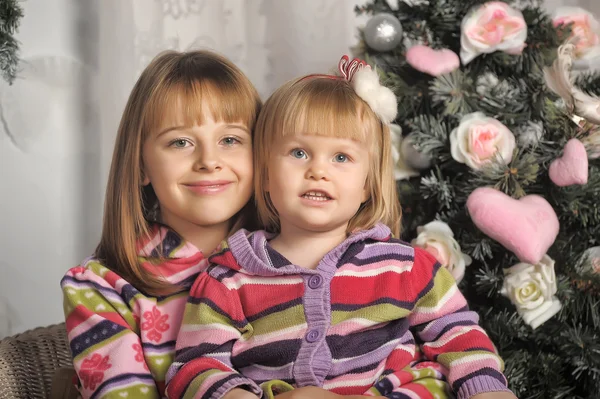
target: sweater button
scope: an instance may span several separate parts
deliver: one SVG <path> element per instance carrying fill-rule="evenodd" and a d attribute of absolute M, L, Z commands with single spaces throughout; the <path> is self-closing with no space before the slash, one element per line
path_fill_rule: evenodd
<path fill-rule="evenodd" d="M 319 339 L 320 335 L 318 330 L 310 330 L 306 335 L 306 341 L 310 343 L 316 342 Z"/>
<path fill-rule="evenodd" d="M 323 282 L 323 278 L 319 275 L 314 275 L 310 277 L 308 281 L 308 285 L 311 289 L 315 289 L 321 286 Z"/>

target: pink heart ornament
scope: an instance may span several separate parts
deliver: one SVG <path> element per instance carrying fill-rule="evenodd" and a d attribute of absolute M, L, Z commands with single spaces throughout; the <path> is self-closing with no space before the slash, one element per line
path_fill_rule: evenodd
<path fill-rule="evenodd" d="M 415 45 L 408 50 L 406 54 L 406 61 L 415 69 L 433 76 L 439 76 L 453 71 L 459 68 L 460 64 L 460 59 L 456 53 L 448 49 L 435 50 L 427 46 L 421 45 Z"/>
<path fill-rule="evenodd" d="M 466 206 L 475 225 L 485 234 L 498 242 L 517 256 L 521 262 L 537 265 L 550 247 L 554 243 L 559 231 L 559 222 L 553 207 L 543 198 L 536 195 L 528 195 L 517 200 L 495 189 L 487 187 L 482 187 L 475 190 L 469 195 Z"/>
<path fill-rule="evenodd" d="M 586 148 L 582 142 L 577 139 L 570 139 L 565 146 L 563 151 L 563 155 L 551 162 L 549 169 L 549 174 L 550 178 L 557 186 L 562 187 L 573 185 L 575 184 L 582 185 L 586 184 L 588 180 L 588 160 Z"/>

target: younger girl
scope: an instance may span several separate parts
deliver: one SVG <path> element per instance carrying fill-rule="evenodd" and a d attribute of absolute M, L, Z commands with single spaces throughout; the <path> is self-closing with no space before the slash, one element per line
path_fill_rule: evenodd
<path fill-rule="evenodd" d="M 478 316 L 468 308 L 451 275 L 426 252 L 397 240 L 400 218 L 393 177 L 388 123 L 396 116 L 396 101 L 391 91 L 379 85 L 376 73 L 357 60 L 348 65 L 348 58 L 341 59 L 342 78 L 325 75 L 307 76 L 287 83 L 270 97 L 260 114 L 255 133 L 255 189 L 260 219 L 268 230 L 251 233 L 243 229 L 231 236 L 211 258 L 212 266 L 198 277 L 192 288 L 177 341 L 177 356 L 167 376 L 169 397 L 233 398 L 288 397 L 294 388 L 311 386 L 340 395 L 378 395 L 394 398 L 448 398 L 452 392 L 459 398 L 514 398 L 506 386 L 502 362 L 484 331 L 477 325 Z M 419 345 L 428 361 L 419 362 Z"/>
<path fill-rule="evenodd" d="M 251 133 L 261 104 L 257 92 L 244 74 L 226 58 L 208 51 L 167 52 L 154 59 L 141 75 L 134 87 L 126 105 L 118 132 L 106 194 L 104 224 L 100 242 L 93 257 L 67 272 L 61 282 L 68 337 L 82 397 L 102 397 L 157 398 L 164 396 L 164 376 L 173 359 L 175 342 L 190 285 L 207 264 L 205 257 L 231 232 L 244 225 L 247 211 L 243 210 L 253 191 L 252 140 Z"/>

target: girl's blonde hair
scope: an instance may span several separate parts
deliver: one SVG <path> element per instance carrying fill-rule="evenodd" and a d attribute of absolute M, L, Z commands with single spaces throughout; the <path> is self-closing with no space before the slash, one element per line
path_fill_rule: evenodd
<path fill-rule="evenodd" d="M 363 204 L 349 222 L 347 232 L 368 229 L 381 222 L 389 226 L 395 236 L 399 237 L 401 213 L 393 173 L 392 149 L 389 127 L 382 123 L 366 102 L 359 97 L 348 81 L 325 75 L 314 75 L 300 78 L 290 81 L 275 91 L 265 103 L 259 115 L 254 135 L 255 196 L 259 220 L 266 229 L 273 232 L 279 232 L 280 227 L 278 214 L 264 188 L 268 173 L 267 167 L 271 154 L 272 143 L 282 137 L 301 133 L 354 139 L 369 146 L 371 164 L 367 180 L 367 184 L 370 190 L 370 198 Z"/>
<path fill-rule="evenodd" d="M 158 206 L 157 198 L 151 185 L 143 186 L 142 146 L 149 134 L 159 128 L 164 121 L 182 117 L 186 125 L 202 124 L 205 117 L 203 109 L 208 110 L 215 120 L 227 123 L 244 123 L 252 132 L 261 103 L 258 93 L 244 73 L 225 57 L 209 51 L 195 51 L 185 52 L 167 51 L 157 56 L 144 70 L 133 88 L 126 105 L 119 126 L 107 185 L 102 234 L 95 256 L 138 289 L 146 293 L 156 295 L 172 292 L 177 289 L 155 274 L 143 269 L 138 258 L 138 241 L 150 238 L 150 215 Z M 250 201 L 245 208 L 232 218 L 232 232 L 248 221 L 247 217 L 255 214 L 247 208 L 252 205 Z"/>

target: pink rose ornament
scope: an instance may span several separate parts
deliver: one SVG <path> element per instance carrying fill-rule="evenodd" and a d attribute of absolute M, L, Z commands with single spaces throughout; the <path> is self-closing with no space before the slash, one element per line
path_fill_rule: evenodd
<path fill-rule="evenodd" d="M 466 164 L 473 169 L 480 169 L 490 162 L 491 162 L 497 152 L 506 164 L 510 163 L 516 144 L 515 136 L 507 127 L 495 119 L 487 116 L 480 112 L 464 115 L 458 127 L 453 130 L 450 135 L 451 153 L 453 158 L 458 162 Z"/>
<path fill-rule="evenodd" d="M 521 12 L 502 2 L 488 2 L 469 11 L 462 21 L 461 28 L 461 50 L 460 55 L 463 65 L 466 65 L 479 55 L 485 53 L 491 53 L 497 51 L 502 51 L 509 54 L 520 54 L 524 48 L 527 35 L 527 26 Z"/>
<path fill-rule="evenodd" d="M 600 24 L 593 14 L 583 8 L 577 7 L 559 7 L 554 11 L 552 20 L 555 27 L 571 24 L 571 35 L 569 39 L 575 46 L 573 67 L 579 69 L 586 69 L 590 67 L 591 63 L 600 57 Z"/>

